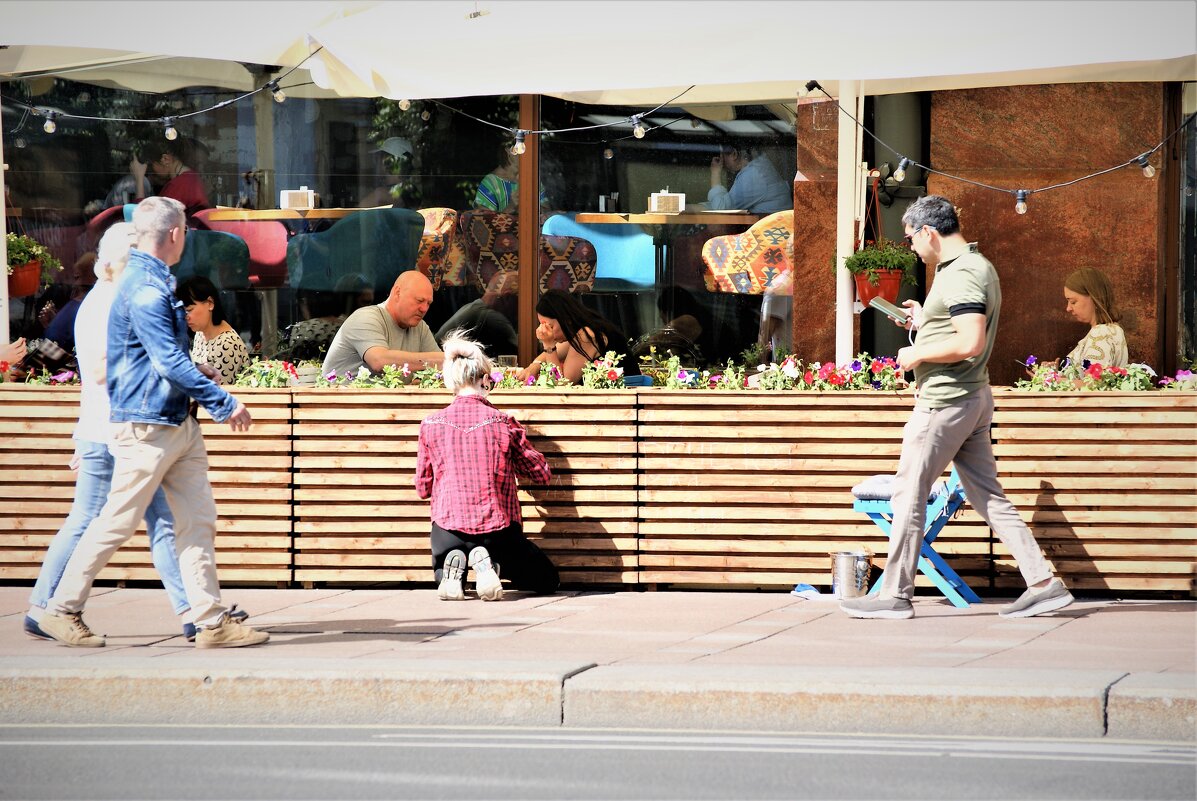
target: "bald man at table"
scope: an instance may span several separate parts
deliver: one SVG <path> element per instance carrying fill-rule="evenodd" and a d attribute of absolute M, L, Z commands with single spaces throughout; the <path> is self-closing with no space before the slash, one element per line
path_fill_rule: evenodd
<path fill-rule="evenodd" d="M 387 364 L 402 367 L 405 363 L 413 371 L 441 363 L 444 358 L 429 327 L 423 319 L 432 301 L 433 289 L 429 279 L 417 270 L 408 270 L 397 278 L 387 299 L 382 303 L 357 309 L 346 319 L 331 343 L 322 367 L 325 376 L 334 371 L 338 377 L 357 372 L 364 366 L 373 373 L 380 373 Z"/>

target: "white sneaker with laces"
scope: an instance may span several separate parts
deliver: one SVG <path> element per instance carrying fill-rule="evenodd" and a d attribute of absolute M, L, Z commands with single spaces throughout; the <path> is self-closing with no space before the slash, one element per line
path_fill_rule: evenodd
<path fill-rule="evenodd" d="M 442 579 L 438 588 L 438 597 L 442 600 L 464 600 L 463 579 L 466 572 L 466 555 L 460 550 L 453 550 L 446 555 L 442 570 Z"/>
<path fill-rule="evenodd" d="M 484 601 L 494 601 L 501 600 L 503 596 L 503 590 L 499 576 L 493 566 L 487 549 L 483 547 L 476 547 L 469 553 L 469 566 L 474 569 L 477 595 Z"/>

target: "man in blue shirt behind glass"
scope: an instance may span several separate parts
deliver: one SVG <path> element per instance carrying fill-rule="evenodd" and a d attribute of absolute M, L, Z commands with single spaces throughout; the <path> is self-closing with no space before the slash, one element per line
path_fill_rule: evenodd
<path fill-rule="evenodd" d="M 781 177 L 767 156 L 755 152 L 751 147 L 726 143 L 721 146 L 721 154 L 712 158 L 710 170 L 711 187 L 708 193 L 707 208 L 714 210 L 727 209 L 743 209 L 751 213 L 768 214 L 793 207 L 793 187 Z M 734 175 L 732 186 L 729 190 L 723 186 L 722 173 L 724 169 Z"/>
<path fill-rule="evenodd" d="M 175 280 L 168 267 L 180 259 L 187 239 L 183 205 L 175 199 L 151 196 L 139 204 L 132 220 L 137 242 L 118 284 L 109 319 L 107 373 L 113 431 L 111 451 L 115 462 L 110 493 L 102 510 L 83 534 L 41 621 L 41 630 L 61 643 L 77 647 L 105 646 L 105 639 L 92 633 L 82 619 L 82 610 L 97 575 L 120 546 L 133 535 L 159 484 L 163 488 L 176 522 L 176 546 L 181 575 L 197 630 L 197 648 L 249 646 L 266 642 L 270 636 L 232 619 L 221 600 L 214 555 L 216 508 L 208 473 L 208 460 L 199 425 L 189 410 L 191 398 L 203 406 L 217 422 L 227 422 L 235 433 L 248 430 L 253 420 L 244 405 L 212 381 L 212 373 L 202 373 L 188 356 L 184 305 L 174 295 Z"/>

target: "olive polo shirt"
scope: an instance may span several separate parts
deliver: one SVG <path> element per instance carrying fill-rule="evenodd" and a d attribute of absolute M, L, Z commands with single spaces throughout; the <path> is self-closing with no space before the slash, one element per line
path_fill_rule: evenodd
<path fill-rule="evenodd" d="M 918 388 L 918 406 L 925 408 L 942 408 L 956 403 L 988 385 L 989 377 L 987 366 L 995 342 L 1001 303 L 1001 292 L 998 276 L 992 264 L 978 251 L 975 243 L 969 243 L 968 250 L 955 258 L 938 266 L 923 308 L 923 319 L 918 331 L 918 345 L 931 345 L 945 341 L 955 334 L 951 318 L 961 314 L 980 313 L 986 316 L 985 330 L 986 340 L 984 350 L 975 357 L 951 363 L 921 363 L 914 369 Z"/>

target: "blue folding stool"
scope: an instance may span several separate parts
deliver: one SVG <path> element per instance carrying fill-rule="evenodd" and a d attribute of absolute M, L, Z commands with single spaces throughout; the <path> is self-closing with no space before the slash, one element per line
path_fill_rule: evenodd
<path fill-rule="evenodd" d="M 962 608 L 982 601 L 933 548 L 933 543 L 943 528 L 967 499 L 954 466 L 949 477 L 934 490 L 928 502 L 923 537 L 917 569 L 929 578 L 955 607 Z M 852 490 L 856 496 L 853 506 L 854 510 L 863 512 L 881 528 L 888 538 L 891 533 L 893 512 L 889 495 L 892 490 L 892 482 L 887 488 L 880 481 L 871 488 L 867 480 Z M 881 582 L 880 577 L 869 592 L 876 592 Z M 875 476 L 871 481 L 891 478 L 887 476 Z"/>

